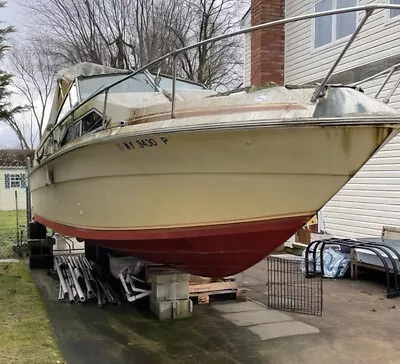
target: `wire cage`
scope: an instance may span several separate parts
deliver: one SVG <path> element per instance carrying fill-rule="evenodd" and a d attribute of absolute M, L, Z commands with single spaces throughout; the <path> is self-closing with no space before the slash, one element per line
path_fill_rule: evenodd
<path fill-rule="evenodd" d="M 304 259 L 300 258 L 286 258 L 274 256 L 267 257 L 267 306 L 270 308 L 298 313 L 321 316 L 323 307 L 323 293 L 322 276 L 310 278 L 306 277 L 305 272 Z"/>

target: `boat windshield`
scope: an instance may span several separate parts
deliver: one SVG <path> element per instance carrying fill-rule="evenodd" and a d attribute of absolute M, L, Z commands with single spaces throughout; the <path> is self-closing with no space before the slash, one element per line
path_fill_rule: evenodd
<path fill-rule="evenodd" d="M 77 83 L 73 82 L 63 103 L 60 112 L 58 116 L 58 121 L 63 119 L 62 118 L 68 113 L 69 110 L 77 105 L 79 101 L 78 97 L 78 93 L 77 89 L 76 84 Z"/>
<path fill-rule="evenodd" d="M 109 75 L 102 75 L 79 79 L 79 86 L 81 101 L 83 101 L 93 94 L 95 92 L 105 87 L 126 77 L 127 74 L 114 74 Z M 149 81 L 145 74 L 138 74 L 109 89 L 109 93 L 125 93 L 148 92 L 155 92 L 154 88 Z"/>
<path fill-rule="evenodd" d="M 176 89 L 179 90 L 205 90 L 207 89 L 203 86 L 195 83 L 183 81 L 177 79 L 176 82 Z M 160 80 L 159 87 L 164 90 L 172 90 L 172 78 L 167 77 L 163 76 L 160 76 Z"/>
<path fill-rule="evenodd" d="M 74 81 L 64 101 L 57 119 L 57 123 L 61 121 L 68 112 L 80 102 L 84 101 L 96 92 L 126 77 L 127 73 L 121 73 L 119 74 L 105 74 L 79 78 L 78 84 L 79 90 L 79 94 L 78 92 L 76 83 Z M 143 73 L 139 73 L 110 88 L 108 93 L 125 93 L 152 92 L 156 92 L 155 83 L 158 83 L 160 89 L 172 92 L 172 78 L 165 76 L 161 76 L 157 77 L 153 75 Z M 185 90 L 189 91 L 198 90 L 206 90 L 203 86 L 195 83 L 177 80 L 176 85 L 177 90 Z M 153 80 L 150 79 L 154 76 Z"/>

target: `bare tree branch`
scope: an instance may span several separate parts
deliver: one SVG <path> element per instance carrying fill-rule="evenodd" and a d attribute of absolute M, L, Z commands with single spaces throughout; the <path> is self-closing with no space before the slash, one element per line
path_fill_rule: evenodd
<path fill-rule="evenodd" d="M 34 14 L 33 19 L 40 30 L 39 39 L 46 37 L 46 42 L 52 50 L 53 55 L 68 65 L 86 61 L 118 68 L 134 69 L 142 66 L 170 51 L 232 31 L 239 26 L 241 4 L 241 0 L 68 0 L 37 0 L 23 3 Z M 181 55 L 178 62 L 178 75 L 214 88 L 232 84 L 231 80 L 236 79 L 241 70 L 241 60 L 240 39 L 236 38 L 200 46 Z M 167 60 L 154 67 L 151 71 L 156 71 L 159 67 L 163 73 L 172 73 L 171 60 Z"/>
<path fill-rule="evenodd" d="M 45 43 L 36 41 L 30 41 L 29 45 L 24 45 L 23 49 L 15 45 L 10 53 L 10 57 L 11 69 L 14 75 L 12 81 L 12 85 L 19 91 L 19 95 L 22 96 L 26 105 L 17 118 L 9 119 L 9 123 L 20 139 L 24 136 L 25 140 L 23 144 L 32 148 L 37 140 L 43 134 L 45 122 L 46 112 L 50 102 L 50 97 L 55 80 L 57 67 Z"/>

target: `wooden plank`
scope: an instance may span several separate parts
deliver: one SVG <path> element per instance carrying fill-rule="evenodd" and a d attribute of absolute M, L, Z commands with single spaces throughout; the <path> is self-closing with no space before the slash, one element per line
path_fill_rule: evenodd
<path fill-rule="evenodd" d="M 193 293 L 190 294 L 190 297 L 198 297 L 205 296 L 222 295 L 236 293 L 238 293 L 237 292 L 236 288 L 235 290 L 227 289 L 228 290 L 213 291 Z"/>
<path fill-rule="evenodd" d="M 202 283 L 220 282 L 231 281 L 235 281 L 236 279 L 234 276 L 217 278 L 203 277 L 202 276 L 190 275 L 190 277 L 189 281 L 191 284 Z"/>
<path fill-rule="evenodd" d="M 382 236 L 383 240 L 391 240 L 389 239 L 395 240 L 399 240 L 400 236 L 400 228 L 396 228 L 398 227 L 384 225 L 382 229 Z"/>
<path fill-rule="evenodd" d="M 226 290 L 237 290 L 238 287 L 236 282 L 234 281 L 228 281 L 226 282 L 217 282 L 198 284 L 190 284 L 189 288 L 189 292 L 192 293 L 210 292 Z"/>

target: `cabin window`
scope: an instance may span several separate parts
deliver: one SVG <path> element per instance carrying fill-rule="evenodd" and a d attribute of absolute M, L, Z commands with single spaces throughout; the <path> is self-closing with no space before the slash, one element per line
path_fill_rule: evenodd
<path fill-rule="evenodd" d="M 15 188 L 26 188 L 26 177 L 24 173 L 20 173 L 22 174 L 6 174 L 4 175 L 5 179 L 4 180 L 6 189 Z"/>
<path fill-rule="evenodd" d="M 91 111 L 91 112 L 87 114 L 78 121 L 73 124 L 68 125 L 60 144 L 62 146 L 78 138 L 82 135 L 89 133 L 97 129 L 102 126 L 102 122 L 103 120 L 101 116 L 95 111 Z"/>
<path fill-rule="evenodd" d="M 75 124 L 70 124 L 67 128 L 65 133 L 60 144 L 60 146 L 62 146 L 68 143 L 81 136 L 81 123 L 80 121 L 78 122 L 73 123 Z"/>
<path fill-rule="evenodd" d="M 390 9 L 390 18 L 394 18 L 395 17 L 400 16 L 400 10 L 394 9 Z M 395 5 L 400 5 L 400 0 L 390 0 L 390 4 Z"/>
<path fill-rule="evenodd" d="M 58 122 L 75 106 L 77 105 L 78 101 L 78 92 L 75 83 L 73 83 L 68 92 L 68 94 L 64 101 L 63 105 L 59 114 L 57 121 Z"/>
<path fill-rule="evenodd" d="M 102 126 L 102 117 L 98 114 L 93 111 L 88 114 L 82 118 L 82 135 L 90 132 L 97 129 Z"/>
<path fill-rule="evenodd" d="M 60 121 L 67 113 L 70 109 L 71 108 L 68 96 L 65 100 L 61 109 L 58 117 L 58 121 Z"/>
<path fill-rule="evenodd" d="M 79 80 L 79 84 L 81 99 L 84 100 L 86 99 L 94 93 L 100 90 L 110 84 L 125 78 L 128 74 L 116 74 L 114 75 L 110 75 L 92 76 L 87 78 L 83 78 Z M 111 93 L 124 93 L 147 92 L 155 92 L 154 87 L 150 83 L 147 78 L 144 74 L 138 74 L 130 78 L 113 87 L 108 91 Z"/>
<path fill-rule="evenodd" d="M 69 100 L 71 108 L 75 107 L 78 103 L 78 93 L 76 84 L 74 83 L 71 87 L 69 94 Z"/>
<path fill-rule="evenodd" d="M 176 83 L 176 89 L 179 90 L 205 90 L 207 89 L 203 86 L 199 84 L 194 83 L 194 82 L 177 80 Z M 172 92 L 172 78 L 164 76 L 160 76 L 160 82 L 159 87 L 164 90 L 168 90 Z"/>
<path fill-rule="evenodd" d="M 314 19 L 314 47 L 317 48 L 325 46 L 350 35 L 355 31 L 357 23 L 357 12 L 350 12 L 348 13 L 338 14 L 320 17 Z M 315 3 L 314 8 L 314 12 L 320 12 L 351 7 L 357 6 L 357 0 L 321 0 Z"/>

